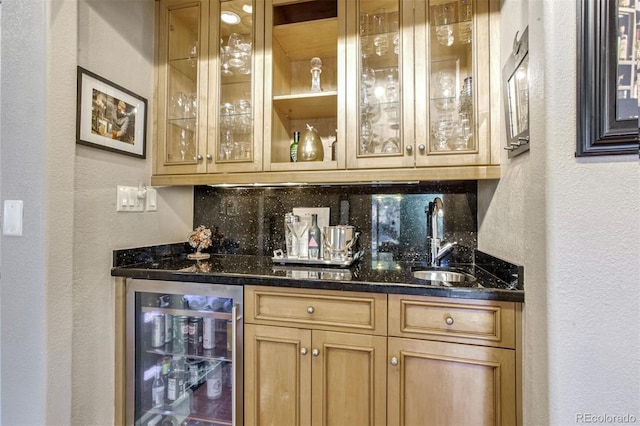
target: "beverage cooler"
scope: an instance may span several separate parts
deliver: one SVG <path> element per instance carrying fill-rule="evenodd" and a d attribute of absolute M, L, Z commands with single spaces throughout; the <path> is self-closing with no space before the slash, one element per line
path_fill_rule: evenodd
<path fill-rule="evenodd" d="M 127 425 L 146 426 L 197 426 L 242 425 L 242 373 L 243 357 L 242 334 L 243 296 L 242 286 L 129 279 L 127 283 L 126 300 L 127 367 L 126 411 Z"/>

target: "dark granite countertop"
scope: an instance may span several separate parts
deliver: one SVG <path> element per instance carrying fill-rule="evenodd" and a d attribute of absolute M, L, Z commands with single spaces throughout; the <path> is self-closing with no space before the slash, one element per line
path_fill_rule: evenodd
<path fill-rule="evenodd" d="M 412 262 L 387 262 L 373 261 L 366 254 L 349 268 L 323 267 L 310 267 L 306 265 L 281 265 L 273 262 L 272 257 L 234 254 L 212 254 L 209 259 L 198 261 L 187 259 L 184 243 L 113 251 L 114 259 L 111 275 L 131 278 L 236 285 L 257 285 L 387 293 L 477 299 L 524 302 L 523 277 L 523 268 L 475 250 L 473 263 L 452 264 L 448 266 L 472 274 L 477 278 L 476 282 L 454 286 L 440 282 L 418 280 L 412 276 L 412 269 L 427 267 L 423 264 Z"/>

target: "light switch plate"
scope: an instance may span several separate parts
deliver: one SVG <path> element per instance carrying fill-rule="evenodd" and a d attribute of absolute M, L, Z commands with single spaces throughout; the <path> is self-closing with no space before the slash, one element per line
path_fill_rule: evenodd
<path fill-rule="evenodd" d="M 121 212 L 143 212 L 145 208 L 145 200 L 143 197 L 142 199 L 138 197 L 138 187 L 117 186 L 117 190 L 116 211 Z"/>
<path fill-rule="evenodd" d="M 146 211 L 157 211 L 157 191 L 156 189 L 151 187 L 147 187 L 146 190 Z"/>
<path fill-rule="evenodd" d="M 22 236 L 23 228 L 23 200 L 4 200 L 3 219 L 3 235 L 8 236 Z"/>

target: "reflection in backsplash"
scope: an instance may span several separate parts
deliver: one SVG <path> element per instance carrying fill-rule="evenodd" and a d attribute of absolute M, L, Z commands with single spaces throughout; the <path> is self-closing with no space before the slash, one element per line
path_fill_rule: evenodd
<path fill-rule="evenodd" d="M 194 226 L 204 225 L 212 229 L 214 243 L 210 251 L 215 252 L 272 256 L 274 249 L 284 249 L 284 214 L 296 207 L 330 207 L 330 225 L 353 225 L 360 234 L 358 244 L 372 259 L 391 260 L 409 260 L 424 259 L 426 250 L 426 217 L 425 208 L 437 195 L 443 199 L 445 211 L 444 228 L 444 241 L 457 241 L 462 246 L 473 250 L 477 245 L 477 182 L 465 182 L 426 183 L 414 184 L 308 186 L 288 187 L 250 187 L 226 188 L 199 186 L 194 187 Z M 455 254 L 459 260 L 468 260 L 472 253 L 461 249 Z"/>

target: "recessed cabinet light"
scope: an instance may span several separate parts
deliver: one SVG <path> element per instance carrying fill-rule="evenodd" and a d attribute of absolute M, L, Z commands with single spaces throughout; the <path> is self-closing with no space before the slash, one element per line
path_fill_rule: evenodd
<path fill-rule="evenodd" d="M 235 25 L 239 23 L 240 19 L 239 15 L 233 12 L 229 11 L 225 11 L 221 12 L 221 18 L 222 22 L 223 22 L 230 25 Z"/>
<path fill-rule="evenodd" d="M 252 5 L 250 4 L 245 4 L 242 6 L 242 10 L 246 13 L 251 14 L 252 12 Z"/>

